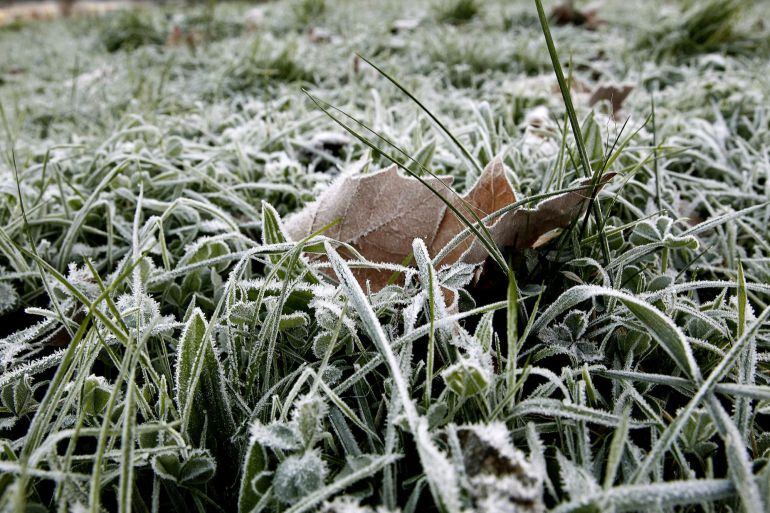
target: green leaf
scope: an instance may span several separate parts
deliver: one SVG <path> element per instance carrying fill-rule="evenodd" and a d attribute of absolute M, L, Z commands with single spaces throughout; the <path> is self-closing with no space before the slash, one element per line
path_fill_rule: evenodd
<path fill-rule="evenodd" d="M 208 420 L 215 423 L 215 437 L 231 433 L 234 427 L 234 423 L 228 397 L 225 391 L 223 372 L 215 354 L 205 317 L 200 308 L 195 308 L 186 323 L 177 349 L 176 388 L 176 402 L 182 417 L 182 431 L 194 426 L 196 435 L 204 421 L 203 415 L 208 413 Z M 206 400 L 195 402 L 202 391 Z"/>
<path fill-rule="evenodd" d="M 324 246 L 330 262 L 360 319 L 366 333 L 373 342 L 384 359 L 402 405 L 409 428 L 415 438 L 418 454 L 435 499 L 450 512 L 460 511 L 460 504 L 454 469 L 445 456 L 434 444 L 427 430 L 427 421 L 418 414 L 416 407 L 409 394 L 407 383 L 389 340 L 372 307 L 352 271 L 329 242 L 325 242 Z"/>
<path fill-rule="evenodd" d="M 269 487 L 269 480 L 265 479 L 264 473 L 267 469 L 267 458 L 264 449 L 257 441 L 252 438 L 244 460 L 238 502 L 238 509 L 239 513 L 249 513 L 255 508 L 261 498 Z"/>
<path fill-rule="evenodd" d="M 447 368 L 442 374 L 448 388 L 461 397 L 468 397 L 476 394 L 486 389 L 489 384 L 489 378 L 483 368 L 471 361 L 463 360 Z"/>
<path fill-rule="evenodd" d="M 601 130 L 592 113 L 590 113 L 583 124 L 584 137 L 585 141 L 586 151 L 592 165 L 592 168 L 601 167 L 604 156 L 604 142 L 602 136 Z"/>
<path fill-rule="evenodd" d="M 262 239 L 264 244 L 278 244 L 288 241 L 281 228 L 280 216 L 276 210 L 268 202 L 262 201 Z M 268 256 L 274 265 L 281 261 L 281 255 L 277 254 L 273 254 Z"/>
<path fill-rule="evenodd" d="M 153 459 L 152 464 L 153 469 L 157 475 L 163 479 L 169 480 L 181 485 L 202 484 L 210 480 L 216 472 L 216 462 L 209 452 L 205 450 L 197 449 L 191 451 L 187 458 L 181 462 L 177 453 L 156 455 Z"/>
<path fill-rule="evenodd" d="M 110 388 L 107 386 L 106 381 L 96 376 L 89 376 L 84 383 L 82 395 L 82 406 L 86 414 L 94 416 L 102 413 L 106 407 L 110 396 Z"/>
<path fill-rule="evenodd" d="M 616 476 L 623 454 L 624 449 L 627 441 L 628 431 L 628 421 L 630 418 L 630 407 L 626 407 L 621 416 L 621 422 L 615 431 L 611 442 L 607 459 L 603 488 L 607 489 L 611 488 Z"/>
<path fill-rule="evenodd" d="M 200 450 L 193 451 L 188 459 L 182 464 L 178 478 L 180 484 L 201 484 L 210 480 L 216 472 L 216 462 L 212 456 L 206 451 Z"/>
<path fill-rule="evenodd" d="M 200 309 L 196 307 L 185 326 L 177 349 L 176 384 L 176 400 L 179 411 L 182 412 L 186 410 L 188 402 L 192 400 L 197 386 L 196 361 L 204 359 L 204 355 L 208 351 L 207 334 L 207 324 L 204 314 Z"/>
<path fill-rule="evenodd" d="M 156 475 L 164 479 L 176 482 L 180 472 L 181 464 L 176 453 L 172 454 L 164 454 L 155 456 L 152 461 L 152 467 Z"/>
<path fill-rule="evenodd" d="M 533 328 L 536 332 L 543 328 L 560 314 L 587 300 L 599 297 L 613 298 L 620 301 L 648 331 L 649 335 L 670 355 L 679 368 L 689 376 L 699 380 L 701 375 L 690 346 L 684 335 L 672 320 L 652 305 L 627 293 L 608 288 L 588 285 L 580 285 L 572 288 L 565 292 L 548 308 L 544 311 L 534 324 Z"/>

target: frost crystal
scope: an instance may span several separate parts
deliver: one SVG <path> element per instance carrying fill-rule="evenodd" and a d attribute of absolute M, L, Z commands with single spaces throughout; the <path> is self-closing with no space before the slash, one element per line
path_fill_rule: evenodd
<path fill-rule="evenodd" d="M 295 455 L 287 458 L 277 467 L 273 483 L 274 492 L 278 500 L 282 502 L 292 504 L 313 491 L 323 486 L 327 471 L 326 465 L 317 452 L 312 450 L 300 455 Z"/>
<path fill-rule="evenodd" d="M 151 331 L 152 336 L 168 332 L 173 328 L 174 319 L 173 316 L 161 316 L 159 304 L 151 297 L 146 295 L 140 300 L 141 306 L 138 308 L 132 295 L 124 294 L 119 297 L 116 303 L 117 308 L 124 322 L 129 329 L 135 329 L 140 325 L 144 328 L 154 321 L 155 323 Z"/>
<path fill-rule="evenodd" d="M 336 498 L 329 502 L 324 503 L 321 508 L 319 513 L 396 513 L 401 510 L 391 510 L 381 506 L 374 508 L 360 504 L 360 499 L 349 495 L 345 495 Z"/>
<path fill-rule="evenodd" d="M 17 305 L 19 297 L 15 289 L 11 284 L 4 282 L 0 282 L 0 314 L 3 314 L 12 311 Z"/>
<path fill-rule="evenodd" d="M 299 436 L 294 425 L 276 422 L 266 425 L 256 422 L 251 429 L 252 443 L 257 443 L 264 447 L 280 450 L 293 450 L 299 448 Z"/>
<path fill-rule="evenodd" d="M 459 434 L 463 456 L 463 461 L 468 479 L 468 492 L 474 501 L 479 512 L 517 513 L 533 513 L 543 511 L 544 507 L 542 500 L 544 476 L 541 469 L 527 459 L 523 453 L 513 447 L 509 440 L 509 432 L 503 423 L 493 423 L 465 426 L 459 429 Z"/>
<path fill-rule="evenodd" d="M 296 401 L 293 416 L 293 422 L 296 426 L 296 430 L 300 435 L 305 446 L 307 447 L 311 446 L 320 434 L 322 421 L 326 414 L 327 410 L 326 404 L 317 396 L 304 396 Z"/>

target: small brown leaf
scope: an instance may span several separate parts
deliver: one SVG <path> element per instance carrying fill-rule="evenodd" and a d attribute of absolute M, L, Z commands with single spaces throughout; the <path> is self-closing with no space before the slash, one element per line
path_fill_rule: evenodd
<path fill-rule="evenodd" d="M 589 7 L 583 10 L 578 9 L 574 6 L 572 1 L 566 1 L 555 6 L 551 13 L 551 20 L 557 25 L 569 25 L 582 26 L 589 30 L 595 30 L 605 23 L 598 15 L 598 9 L 595 7 Z"/>
<path fill-rule="evenodd" d="M 420 238 L 429 241 L 434 239 L 445 206 L 441 199 L 415 179 L 400 175 L 394 165 L 389 168 L 369 174 L 344 174 L 313 202 L 298 213 L 287 219 L 286 226 L 287 232 L 294 240 L 298 240 L 338 220 L 324 235 L 352 245 L 365 257 L 373 262 L 402 263 L 411 254 L 413 238 Z M 392 273 L 368 269 L 355 269 L 356 278 L 363 282 L 369 279 L 373 290 L 378 290 L 386 285 Z M 426 181 L 434 187 L 442 187 L 437 179 L 428 177 Z M 446 177 L 443 182 L 450 184 L 452 178 Z"/>
<path fill-rule="evenodd" d="M 471 208 L 478 217 L 482 218 L 516 201 L 516 196 L 510 183 L 505 174 L 505 167 L 500 159 L 494 159 L 486 168 L 469 192 L 460 198 L 455 195 L 449 199 L 454 206 L 468 217 L 466 209 Z M 466 227 L 449 208 L 445 208 L 437 233 L 429 245 L 431 255 L 437 254 L 448 242 Z M 472 239 L 468 238 L 450 253 L 440 264 L 450 264 L 460 259 L 471 245 Z"/>
<path fill-rule="evenodd" d="M 490 234 L 499 247 L 508 248 L 518 251 L 528 248 L 539 247 L 551 240 L 557 233 L 556 231 L 566 228 L 579 216 L 584 212 L 590 197 L 590 180 L 584 180 L 580 183 L 586 187 L 582 190 L 574 191 L 549 198 L 537 204 L 533 209 L 523 208 L 516 209 L 501 216 L 500 220 L 489 228 Z M 462 260 L 468 263 L 477 264 L 482 263 L 486 258 L 486 251 L 483 246 L 478 240 L 474 240 L 472 246 L 462 256 Z M 603 176 L 599 184 L 599 188 L 607 183 L 615 174 L 609 173 Z"/>
<path fill-rule="evenodd" d="M 183 41 L 184 37 L 184 33 L 180 25 L 175 24 L 170 31 L 166 41 L 166 46 L 176 46 L 180 45 Z"/>
<path fill-rule="evenodd" d="M 623 85 L 609 84 L 607 85 L 599 85 L 593 92 L 589 100 L 589 105 L 592 107 L 602 101 L 610 101 L 613 115 L 616 115 L 622 108 L 623 104 L 635 87 L 627 84 Z"/>
<path fill-rule="evenodd" d="M 345 173 L 314 201 L 286 220 L 285 227 L 292 240 L 299 240 L 337 221 L 324 235 L 349 244 L 370 261 L 404 265 L 411 255 L 413 239 L 420 238 L 425 242 L 432 258 L 466 227 L 445 204 L 443 198 L 469 218 L 469 210 L 482 218 L 518 201 L 507 175 L 502 159 L 495 158 L 485 169 L 473 187 L 462 197 L 449 190 L 453 177 L 430 177 L 423 179 L 440 193 L 441 198 L 416 179 L 399 174 L 396 166 L 370 174 Z M 500 247 L 517 251 L 545 243 L 554 230 L 566 228 L 587 206 L 591 183 L 585 183 L 585 190 L 575 191 L 553 197 L 538 204 L 533 209 L 517 208 L 500 216 L 487 226 L 495 243 Z M 482 264 L 488 256 L 483 244 L 469 236 L 443 258 L 439 267 L 461 261 L 474 264 Z M 367 281 L 375 292 L 385 286 L 392 277 L 392 272 L 369 269 L 355 269 L 354 273 L 361 284 Z M 606 175 L 600 185 L 604 184 L 612 175 Z"/>
<path fill-rule="evenodd" d="M 196 48 L 203 39 L 203 34 L 194 29 L 183 29 L 179 24 L 175 24 L 170 31 L 165 42 L 166 46 L 178 46 L 185 45 L 192 49 Z"/>

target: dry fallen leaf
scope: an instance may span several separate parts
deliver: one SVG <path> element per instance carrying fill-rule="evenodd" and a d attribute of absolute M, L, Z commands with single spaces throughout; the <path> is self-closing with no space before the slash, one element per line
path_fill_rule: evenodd
<path fill-rule="evenodd" d="M 167 38 L 166 43 L 167 46 L 177 46 L 183 43 L 185 35 L 180 25 L 179 24 L 173 26 Z"/>
<path fill-rule="evenodd" d="M 432 258 L 466 227 L 438 196 L 414 178 L 401 175 L 395 166 L 369 174 L 344 173 L 313 202 L 286 220 L 285 227 L 292 240 L 299 240 L 337 221 L 324 235 L 351 245 L 369 261 L 403 265 L 412 253 L 412 241 L 416 238 L 423 239 Z M 587 207 L 590 184 L 586 182 L 585 189 L 552 197 L 531 208 L 518 208 L 496 218 L 487 228 L 498 247 L 520 250 L 545 244 L 557 229 L 566 228 Z M 424 178 L 449 202 L 468 217 L 469 208 L 481 218 L 517 201 L 517 197 L 506 175 L 506 168 L 501 159 L 496 158 L 488 165 L 472 188 L 462 197 L 448 189 L 452 182 L 452 176 Z M 488 256 L 483 244 L 470 235 L 442 259 L 438 267 L 460 261 L 473 264 L 482 264 Z M 369 269 L 355 269 L 356 278 L 363 284 L 368 281 L 373 291 L 382 289 L 391 277 L 392 272 Z M 612 176 L 606 175 L 602 185 Z"/>
<path fill-rule="evenodd" d="M 194 50 L 204 39 L 204 34 L 198 30 L 190 28 L 184 28 L 179 24 L 174 24 L 166 40 L 166 46 L 178 46 L 185 45 Z"/>
<path fill-rule="evenodd" d="M 571 1 L 567 1 L 554 7 L 551 13 L 551 20 L 557 25 L 569 25 L 582 26 L 589 30 L 594 30 L 605 23 L 598 15 L 598 8 L 595 6 L 588 7 L 582 10 L 575 8 Z"/>
<path fill-rule="evenodd" d="M 364 256 L 374 262 L 402 263 L 412 250 L 412 242 L 415 237 L 431 242 L 435 236 L 445 206 L 442 200 L 415 179 L 400 175 L 395 165 L 387 169 L 368 174 L 343 174 L 322 193 L 317 200 L 309 204 L 301 211 L 287 219 L 285 226 L 288 233 L 294 240 L 298 240 L 338 220 L 338 223 L 325 232 L 327 236 L 352 245 Z M 429 178 L 425 180 L 435 187 L 441 187 L 437 179 Z M 444 183 L 451 184 L 451 177 L 446 177 Z"/>
<path fill-rule="evenodd" d="M 593 107 L 593 106 L 602 101 L 609 101 L 611 105 L 613 115 L 616 115 L 622 108 L 624 102 L 633 90 L 635 86 L 627 84 L 622 85 L 612 84 L 608 84 L 606 85 L 599 85 L 593 92 L 589 100 L 589 106 Z"/>
<path fill-rule="evenodd" d="M 474 185 L 465 195 L 459 197 L 455 194 L 445 196 L 453 205 L 468 218 L 472 219 L 467 212 L 470 207 L 476 215 L 481 218 L 517 201 L 516 196 L 510 183 L 505 174 L 505 167 L 501 159 L 497 158 L 488 165 Z M 449 209 L 443 206 L 440 223 L 437 231 L 432 240 L 426 240 L 431 256 L 435 256 L 448 242 L 465 228 L 463 222 Z M 471 236 L 447 255 L 438 265 L 451 264 L 461 259 L 467 261 L 463 256 L 469 249 L 474 241 Z M 493 225 L 494 227 L 503 219 L 499 218 Z M 482 263 L 486 256 L 479 261 L 470 263 Z"/>

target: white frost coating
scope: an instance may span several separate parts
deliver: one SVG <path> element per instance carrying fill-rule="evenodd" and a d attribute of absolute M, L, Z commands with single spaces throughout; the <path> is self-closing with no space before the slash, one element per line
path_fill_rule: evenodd
<path fill-rule="evenodd" d="M 409 394 L 407 385 L 401 372 L 399 364 L 384 331 L 361 288 L 351 271 L 328 241 L 325 245 L 326 253 L 338 277 L 347 290 L 351 302 L 361 318 L 365 330 L 384 358 L 404 409 L 409 428 L 414 437 L 422 466 L 432 490 L 436 497 L 450 513 L 461 511 L 457 484 L 457 477 L 451 464 L 433 443 L 427 428 L 427 421 L 419 415 Z"/>
<path fill-rule="evenodd" d="M 544 510 L 543 498 L 544 468 L 540 465 L 531 461 L 520 451 L 514 448 L 510 441 L 510 434 L 506 426 L 501 421 L 487 424 L 478 424 L 462 426 L 458 429 L 461 439 L 463 466 L 468 478 L 467 492 L 472 498 L 477 511 L 487 513 L 538 513 Z"/>

